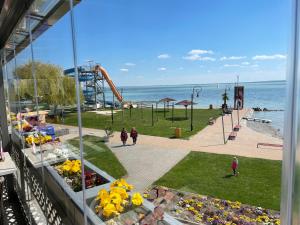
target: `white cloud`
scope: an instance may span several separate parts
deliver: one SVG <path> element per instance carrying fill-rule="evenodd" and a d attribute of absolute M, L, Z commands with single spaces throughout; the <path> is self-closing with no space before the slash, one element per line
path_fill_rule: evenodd
<path fill-rule="evenodd" d="M 161 54 L 156 57 L 159 59 L 166 59 L 170 58 L 170 55 L 168 54 Z"/>
<path fill-rule="evenodd" d="M 272 55 L 257 55 L 251 58 L 254 60 L 267 60 L 282 59 L 286 59 L 286 56 L 281 54 L 276 54 Z"/>
<path fill-rule="evenodd" d="M 260 66 L 256 64 L 255 64 L 250 66 L 254 68 L 256 68 Z"/>
<path fill-rule="evenodd" d="M 183 59 L 194 61 L 215 61 L 216 59 L 212 57 L 204 56 L 203 55 L 213 54 L 213 51 L 209 50 L 194 49 L 194 50 L 189 51 L 187 54 L 187 56 L 184 56 Z"/>
<path fill-rule="evenodd" d="M 128 62 L 124 64 L 126 65 L 124 66 L 135 66 L 136 64 Z"/>
<path fill-rule="evenodd" d="M 202 57 L 198 59 L 201 61 L 214 61 L 217 59 L 210 57 Z"/>
<path fill-rule="evenodd" d="M 240 67 L 240 65 L 236 64 L 225 64 L 224 67 Z"/>
<path fill-rule="evenodd" d="M 194 49 L 192 50 L 189 52 L 188 51 L 188 55 L 198 55 L 209 54 L 213 54 L 213 51 L 209 50 Z"/>
<path fill-rule="evenodd" d="M 220 58 L 221 61 L 228 60 L 237 60 L 244 59 L 247 57 L 245 56 L 231 56 L 227 57 L 225 56 Z"/>
<path fill-rule="evenodd" d="M 143 79 L 145 77 L 143 75 L 139 75 L 135 77 L 138 79 Z"/>
<path fill-rule="evenodd" d="M 241 63 L 243 65 L 250 65 L 250 63 L 246 61 Z"/>
<path fill-rule="evenodd" d="M 128 72 L 129 70 L 126 68 L 121 68 L 120 71 L 124 72 Z"/>
<path fill-rule="evenodd" d="M 158 71 L 164 71 L 168 70 L 164 67 L 160 67 L 159 69 L 158 67 Z"/>

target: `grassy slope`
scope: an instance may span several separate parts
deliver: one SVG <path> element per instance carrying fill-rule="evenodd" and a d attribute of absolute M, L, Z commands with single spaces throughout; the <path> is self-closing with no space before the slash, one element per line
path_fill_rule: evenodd
<path fill-rule="evenodd" d="M 231 166 L 232 156 L 196 152 L 192 152 L 155 183 L 159 185 L 162 185 L 176 189 L 193 192 L 229 200 L 239 201 L 243 203 L 272 209 L 279 210 L 280 206 L 281 170 L 281 161 L 275 161 L 269 160 L 239 157 L 239 171 L 240 173 L 238 177 L 228 177 L 231 173 Z"/>
<path fill-rule="evenodd" d="M 114 115 L 114 125 L 111 121 L 111 116 L 97 115 L 95 113 L 87 112 L 82 113 L 82 118 L 83 126 L 89 128 L 94 128 L 103 129 L 109 126 L 113 128 L 114 130 L 119 131 L 124 127 L 129 131 L 132 127 L 136 127 L 139 133 L 149 135 L 167 137 L 174 137 L 174 128 L 178 127 L 182 128 L 182 135 L 184 139 L 196 133 L 204 128 L 207 124 L 210 117 L 218 117 L 220 114 L 220 110 L 196 109 L 194 111 L 194 129 L 191 133 L 190 128 L 190 119 L 185 119 L 185 109 L 174 109 L 174 116 L 175 120 L 172 124 L 171 115 L 171 108 L 167 115 L 165 120 L 164 114 L 161 108 L 156 114 L 154 108 L 154 126 L 152 126 L 152 116 L 151 109 L 132 109 L 131 119 L 130 116 L 129 110 L 124 110 L 124 119 L 122 122 L 122 114 L 123 113 L 119 112 Z M 66 116 L 64 124 L 68 125 L 77 125 L 77 113 L 71 113 Z M 190 117 L 190 110 L 188 110 L 188 117 Z"/>
<path fill-rule="evenodd" d="M 108 174 L 117 179 L 122 177 L 127 174 L 127 172 L 123 166 L 119 161 L 111 150 L 105 145 L 101 139 L 101 138 L 93 136 L 88 136 L 88 135 L 83 137 L 84 141 L 84 158 L 102 170 L 107 172 Z M 78 148 L 79 148 L 79 142 L 78 138 L 76 138 L 68 141 L 69 143 Z"/>

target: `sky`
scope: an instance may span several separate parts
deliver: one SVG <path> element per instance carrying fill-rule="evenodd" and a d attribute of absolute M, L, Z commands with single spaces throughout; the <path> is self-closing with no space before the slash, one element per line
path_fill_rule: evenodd
<path fill-rule="evenodd" d="M 78 65 L 87 65 L 89 60 L 99 63 L 106 69 L 117 86 L 216 83 L 235 82 L 238 74 L 240 81 L 284 80 L 285 78 L 288 45 L 290 28 L 290 0 L 148 0 L 82 0 L 75 8 L 75 22 Z M 65 69 L 72 67 L 72 51 L 70 25 L 70 15 L 67 14 L 34 42 L 34 59 L 58 65 Z M 25 52 L 22 57 L 26 58 L 29 54 Z"/>

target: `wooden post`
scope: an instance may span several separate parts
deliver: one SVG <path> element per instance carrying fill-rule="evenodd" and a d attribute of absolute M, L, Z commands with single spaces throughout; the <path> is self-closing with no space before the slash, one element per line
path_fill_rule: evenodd
<path fill-rule="evenodd" d="M 156 101 L 156 120 L 158 123 L 158 103 Z"/>
<path fill-rule="evenodd" d="M 224 121 L 223 116 L 225 114 L 222 114 L 222 122 L 223 136 L 224 144 L 226 144 L 225 135 L 224 125 Z"/>
<path fill-rule="evenodd" d="M 185 114 L 186 120 L 188 118 L 187 113 L 187 104 L 185 107 Z"/>
<path fill-rule="evenodd" d="M 153 116 L 154 111 L 153 104 L 152 105 L 152 126 L 154 126 L 154 114 Z"/>
<path fill-rule="evenodd" d="M 131 111 L 132 107 L 132 104 L 129 105 L 130 113 L 130 118 L 131 120 L 131 115 L 132 115 Z"/>
<path fill-rule="evenodd" d="M 172 109 L 172 123 L 174 123 L 174 104 L 173 102 Z"/>

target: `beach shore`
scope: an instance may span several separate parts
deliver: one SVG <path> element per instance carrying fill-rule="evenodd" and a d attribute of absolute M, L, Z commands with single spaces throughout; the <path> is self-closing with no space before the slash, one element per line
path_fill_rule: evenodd
<path fill-rule="evenodd" d="M 264 134 L 269 135 L 272 137 L 276 138 L 283 139 L 283 137 L 279 131 L 270 124 L 262 123 L 261 122 L 247 121 L 247 127 L 248 127 L 253 130 L 260 133 Z"/>

